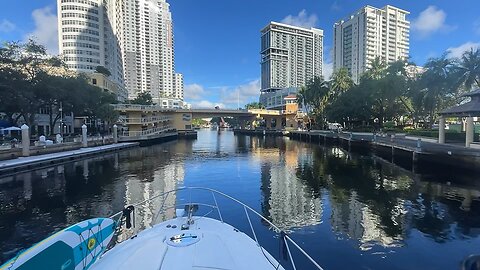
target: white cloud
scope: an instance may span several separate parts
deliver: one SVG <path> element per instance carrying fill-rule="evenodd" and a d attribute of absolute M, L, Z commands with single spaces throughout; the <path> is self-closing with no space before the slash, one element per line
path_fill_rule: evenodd
<path fill-rule="evenodd" d="M 260 83 L 260 79 L 255 79 L 245 84 L 233 87 L 225 87 L 221 89 L 221 102 L 233 108 L 237 108 L 238 106 L 243 107 L 247 103 L 254 101 L 258 101 L 260 93 L 261 84 Z"/>
<path fill-rule="evenodd" d="M 307 11 L 303 8 L 296 16 L 292 15 L 289 15 L 282 20 L 281 22 L 287 24 L 301 27 L 308 28 L 315 27 L 317 23 L 318 19 L 318 17 L 314 14 L 308 15 Z"/>
<path fill-rule="evenodd" d="M 412 30 L 419 34 L 419 37 L 424 38 L 429 36 L 434 33 L 439 31 L 448 32 L 455 29 L 457 27 L 451 26 L 446 24 L 446 19 L 447 15 L 446 12 L 440 9 L 435 6 L 430 6 L 423 10 L 417 18 L 412 21 Z"/>
<path fill-rule="evenodd" d="M 11 32 L 12 31 L 16 28 L 15 24 L 14 24 L 8 20 L 7 19 L 3 19 L 0 23 L 0 32 L 5 33 Z"/>
<path fill-rule="evenodd" d="M 205 98 L 206 93 L 207 94 L 203 86 L 193 83 L 195 84 L 190 84 L 185 86 L 184 91 L 184 95 L 186 99 L 201 100 L 199 99 Z"/>
<path fill-rule="evenodd" d="M 192 108 L 208 108 L 212 109 L 216 107 L 217 106 L 220 108 L 225 108 L 225 104 L 216 102 L 212 102 L 207 100 L 202 100 L 200 101 L 195 101 L 190 104 L 192 104 Z"/>
<path fill-rule="evenodd" d="M 324 80 L 329 80 L 333 72 L 333 62 L 324 62 L 323 69 L 323 74 Z"/>
<path fill-rule="evenodd" d="M 342 9 L 340 5 L 339 5 L 337 0 L 335 0 L 330 7 L 330 10 L 333 11 L 340 11 Z"/>
<path fill-rule="evenodd" d="M 451 58 L 460 58 L 463 54 L 464 52 L 468 51 L 473 48 L 474 49 L 480 49 L 480 41 L 479 43 L 471 42 L 467 42 L 457 47 L 451 47 L 447 49 L 447 56 Z"/>
<path fill-rule="evenodd" d="M 58 38 L 57 17 L 51 6 L 48 6 L 43 8 L 37 9 L 32 12 L 32 16 L 34 21 L 35 27 L 34 31 L 26 35 L 26 39 L 31 38 L 35 40 L 39 43 L 45 46 L 47 50 L 50 54 L 58 54 Z"/>
<path fill-rule="evenodd" d="M 204 87 L 198 84 L 190 84 L 185 87 L 185 97 L 187 101 L 191 103 L 193 108 L 213 108 L 218 105 L 221 108 L 238 108 L 238 106 L 242 107 L 246 104 L 253 101 L 258 101 L 260 92 L 260 79 L 256 79 L 248 82 L 248 83 L 236 86 Z"/>

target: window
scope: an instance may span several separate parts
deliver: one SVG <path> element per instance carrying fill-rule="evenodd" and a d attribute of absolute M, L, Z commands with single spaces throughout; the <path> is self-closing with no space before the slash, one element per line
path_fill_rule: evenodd
<path fill-rule="evenodd" d="M 97 79 L 93 78 L 92 80 L 92 84 L 95 85 L 97 85 Z"/>

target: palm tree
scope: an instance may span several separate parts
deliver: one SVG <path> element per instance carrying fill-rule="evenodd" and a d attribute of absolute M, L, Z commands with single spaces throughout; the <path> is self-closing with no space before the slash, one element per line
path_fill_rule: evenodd
<path fill-rule="evenodd" d="M 250 103 L 249 103 L 245 105 L 245 109 L 265 109 L 265 106 L 259 102 L 252 102 Z"/>
<path fill-rule="evenodd" d="M 464 85 L 467 90 L 470 90 L 474 84 L 478 87 L 480 87 L 480 49 L 473 49 L 467 51 L 463 54 L 457 67 L 458 71 L 459 81 L 459 85 Z"/>
<path fill-rule="evenodd" d="M 455 71 L 456 68 L 453 60 L 448 58 L 445 55 L 439 58 L 430 59 L 425 65 L 426 71 L 421 77 L 420 82 L 420 89 L 424 89 L 423 102 L 423 106 L 428 115 L 428 116 L 432 125 L 436 117 L 436 113 L 447 106 L 451 105 L 452 100 L 454 100 L 458 90 L 458 81 L 454 78 L 458 76 Z"/>
<path fill-rule="evenodd" d="M 333 73 L 332 78 L 330 83 L 330 87 L 332 95 L 337 96 L 338 96 L 348 90 L 353 86 L 353 81 L 350 76 L 348 69 L 344 67 L 343 67 Z"/>
<path fill-rule="evenodd" d="M 309 111 L 308 98 L 308 91 L 306 86 L 302 86 L 298 91 L 296 95 L 297 100 L 297 104 L 301 105 L 302 109 L 307 117 L 308 125 L 311 125 L 311 120 L 309 116 L 310 110 Z"/>
<path fill-rule="evenodd" d="M 368 78 L 377 80 L 383 78 L 385 74 L 387 66 L 385 62 L 378 57 L 376 57 L 372 62 L 370 65 L 370 67 L 365 74 L 366 77 Z"/>
<path fill-rule="evenodd" d="M 302 108 L 305 109 L 306 103 L 306 88 L 307 87 L 303 86 L 298 91 L 296 95 L 297 100 L 297 104 L 301 105 Z"/>

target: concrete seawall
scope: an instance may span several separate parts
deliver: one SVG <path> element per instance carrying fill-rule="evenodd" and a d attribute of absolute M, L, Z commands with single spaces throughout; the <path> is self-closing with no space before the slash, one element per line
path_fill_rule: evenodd
<path fill-rule="evenodd" d="M 3 161 L 0 161 L 0 175 L 1 175 L 45 167 L 60 163 L 81 159 L 94 155 L 140 146 L 139 143 L 134 143 L 122 143 L 100 146 L 84 148 L 41 155 L 36 156 L 22 157 L 15 159 Z"/>
<path fill-rule="evenodd" d="M 439 165 L 475 171 L 480 171 L 480 150 L 475 148 L 467 148 L 459 145 L 445 144 L 440 144 L 431 139 L 425 140 L 420 138 L 405 136 L 384 137 L 380 135 L 376 136 L 370 133 L 337 133 L 322 131 L 293 131 L 286 135 L 293 139 L 323 145 L 337 145 L 347 150 L 360 151 L 369 151 L 391 162 L 409 164 L 413 168 L 419 165 L 425 164 L 437 166 Z"/>

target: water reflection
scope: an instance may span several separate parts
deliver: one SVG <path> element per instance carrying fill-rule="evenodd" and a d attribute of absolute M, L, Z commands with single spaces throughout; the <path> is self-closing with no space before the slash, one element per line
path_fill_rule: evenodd
<path fill-rule="evenodd" d="M 145 200 L 165 191 L 181 186 L 202 186 L 214 188 L 234 196 L 262 213 L 280 227 L 291 232 L 326 269 L 346 269 L 356 264 L 358 268 L 375 269 L 396 268 L 450 269 L 458 266 L 459 261 L 471 253 L 480 253 L 480 184 L 474 176 L 455 171 L 444 171 L 440 168 L 418 168 L 413 172 L 375 156 L 359 155 L 337 147 L 325 147 L 297 142 L 282 138 L 234 136 L 230 131 L 201 131 L 197 141 L 180 141 L 142 148 L 138 148 L 25 173 L 0 178 L 0 261 L 6 260 L 19 250 L 39 241 L 53 232 L 85 219 L 98 216 L 109 216 L 122 209 L 125 205 Z M 161 220 L 174 216 L 172 208 L 155 219 L 163 200 L 158 198 L 137 209 L 136 231 L 153 225 Z M 244 223 L 243 209 L 235 210 L 220 202 L 225 215 L 233 222 Z M 273 242 L 262 243 L 276 250 L 279 244 L 268 233 L 266 225 L 253 220 L 261 228 L 257 232 L 260 239 Z M 164 203 L 168 206 L 185 199 L 178 194 L 171 194 Z"/>
<path fill-rule="evenodd" d="M 386 247 L 398 247 L 404 245 L 404 240 L 413 229 L 419 230 L 435 240 L 440 242 L 458 238 L 472 237 L 477 236 L 480 223 L 473 221 L 479 221 L 479 211 L 472 211 L 472 205 L 480 200 L 480 190 L 476 187 L 463 188 L 449 182 L 433 182 L 429 179 L 425 179 L 420 175 L 414 175 L 396 166 L 375 158 L 366 158 L 358 157 L 350 159 L 351 154 L 337 148 L 330 149 L 319 147 L 306 154 L 312 157 L 299 162 L 296 176 L 316 193 L 325 193 L 331 209 L 331 215 L 330 219 L 332 230 L 336 232 L 339 238 L 346 237 L 357 240 L 362 250 L 368 249 L 375 245 Z"/>
<path fill-rule="evenodd" d="M 296 168 L 299 163 L 309 162 L 309 156 L 302 153 L 306 148 L 297 148 L 295 144 L 287 144 L 282 140 L 278 140 L 268 148 L 257 148 L 252 153 L 253 157 L 257 159 L 262 163 L 261 168 L 261 183 L 263 195 L 262 209 L 264 216 L 268 218 L 280 228 L 287 231 L 293 228 L 315 225 L 321 223 L 323 206 L 320 197 L 314 190 L 305 187 L 304 183 L 298 180 L 296 173 Z M 261 139 L 252 139 L 252 148 L 255 149 Z"/>
<path fill-rule="evenodd" d="M 165 144 L 161 147 L 147 148 L 140 148 L 129 151 L 100 156 L 92 159 L 88 159 L 48 168 L 0 178 L 0 244 L 2 253 L 1 262 L 13 255 L 19 250 L 39 241 L 53 232 L 85 219 L 102 216 L 107 217 L 121 210 L 125 205 L 144 200 L 162 192 L 174 189 L 178 184 L 183 182 L 185 172 L 183 162 L 171 157 L 178 151 L 185 153 L 191 152 L 191 142 Z M 153 217 L 154 213 L 159 207 L 160 200 L 156 200 L 139 208 L 135 226 L 138 230 L 151 226 L 156 223 Z M 159 220 L 173 216 L 174 210 L 170 210 L 159 216 Z M 176 201 L 173 193 L 166 201 L 171 205 Z"/>

